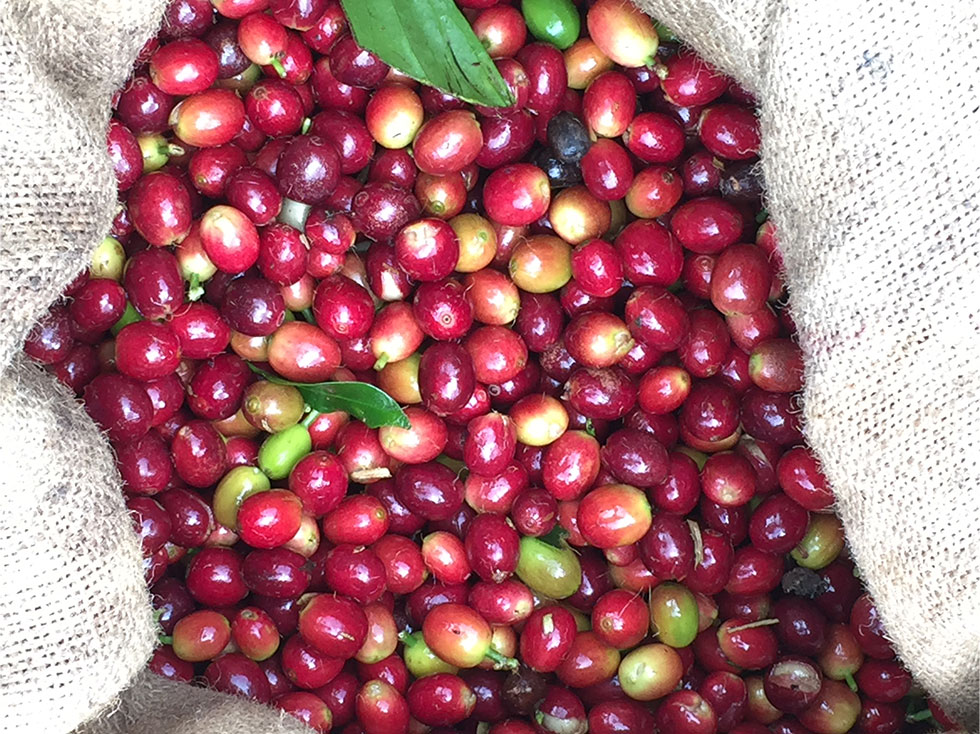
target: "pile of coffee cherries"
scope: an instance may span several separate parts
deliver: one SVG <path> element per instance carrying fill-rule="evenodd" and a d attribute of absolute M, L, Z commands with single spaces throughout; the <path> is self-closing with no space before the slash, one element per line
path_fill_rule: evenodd
<path fill-rule="evenodd" d="M 457 0 L 515 99 L 507 109 L 473 105 L 408 78 L 357 44 L 338 0 L 172 0 L 159 36 L 146 45 L 130 80 L 115 96 L 108 141 L 121 201 L 110 236 L 29 337 L 24 350 L 79 395 L 112 444 L 143 550 L 163 642 L 149 663 L 154 672 L 280 707 L 320 732 L 534 734 L 770 734 L 893 734 L 933 725 L 923 696 L 898 661 L 849 557 L 829 488 L 799 429 L 803 364 L 787 304 L 776 234 L 763 209 L 753 97 L 622 0 L 513 2 Z M 403 406 L 409 427 L 370 425 L 343 411 L 312 411 L 302 390 L 287 383 L 371 382 Z"/>

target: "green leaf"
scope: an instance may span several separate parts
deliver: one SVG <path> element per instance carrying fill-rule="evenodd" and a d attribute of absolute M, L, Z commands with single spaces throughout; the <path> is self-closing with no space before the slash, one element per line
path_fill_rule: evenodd
<path fill-rule="evenodd" d="M 368 383 L 356 382 L 339 382 L 305 383 L 286 380 L 249 364 L 250 369 L 268 381 L 278 384 L 295 386 L 303 396 L 305 401 L 312 409 L 321 413 L 337 411 L 345 411 L 372 428 L 384 426 L 394 426 L 407 429 L 411 427 L 409 419 L 395 400 L 382 390 Z"/>
<path fill-rule="evenodd" d="M 555 548 L 560 549 L 568 548 L 568 545 L 565 541 L 569 534 L 562 526 L 556 524 L 554 528 L 546 534 L 537 538 L 539 540 Z"/>
<path fill-rule="evenodd" d="M 453 0 L 341 0 L 357 42 L 380 57 L 385 62 L 418 81 L 440 89 L 468 102 L 487 106 L 504 107 L 514 103 L 513 97 L 489 56 Z"/>

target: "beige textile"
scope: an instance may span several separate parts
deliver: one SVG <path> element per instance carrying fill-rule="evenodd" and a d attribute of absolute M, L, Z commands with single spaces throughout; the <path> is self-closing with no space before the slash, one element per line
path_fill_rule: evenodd
<path fill-rule="evenodd" d="M 965 0 L 892 0 L 638 0 L 640 5 L 760 99 L 767 206 L 779 232 L 794 317 L 806 359 L 804 414 L 807 438 L 821 459 L 835 493 L 851 549 L 903 661 L 949 712 L 972 731 L 977 730 L 980 653 L 980 397 L 980 5 Z"/>

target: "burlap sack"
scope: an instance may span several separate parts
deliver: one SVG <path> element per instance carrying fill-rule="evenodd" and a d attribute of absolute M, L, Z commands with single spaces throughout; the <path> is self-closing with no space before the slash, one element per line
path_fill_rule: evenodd
<path fill-rule="evenodd" d="M 88 262 L 91 249 L 106 231 L 116 210 L 115 182 L 104 151 L 110 95 L 127 76 L 136 53 L 158 25 L 164 0 L 10 0 L 0 4 L 0 329 L 0 732 L 68 732 L 103 712 L 107 713 L 86 731 L 129 732 L 309 732 L 305 726 L 275 710 L 225 695 L 139 676 L 157 640 L 142 570 L 139 546 L 123 501 L 110 449 L 84 411 L 57 381 L 20 356 L 20 345 L 32 322 Z"/>
<path fill-rule="evenodd" d="M 918 680 L 964 725 L 976 730 L 980 655 L 980 448 L 980 167 L 980 20 L 977 3 L 953 0 L 795 2 L 791 0 L 640 0 L 640 4 L 760 98 L 768 208 L 780 232 L 792 307 L 806 359 L 805 430 L 834 488 L 852 552 L 879 607 L 898 652 Z"/>
<path fill-rule="evenodd" d="M 980 481 L 976 449 L 980 260 L 980 159 L 978 19 L 972 3 L 935 0 L 807 3 L 771 0 L 641 0 L 643 6 L 761 98 L 769 210 L 780 230 L 794 310 L 807 360 L 806 431 L 834 487 L 853 551 L 905 663 L 942 704 L 972 730 L 977 729 L 979 567 L 976 561 L 980 504 L 967 495 Z M 128 73 L 129 61 L 156 23 L 162 0 L 9 0 L 0 6 L 0 192 L 0 711 L 0 730 L 65 732 L 98 716 L 85 732 L 298 731 L 276 712 L 216 694 L 140 677 L 119 698 L 115 695 L 143 664 L 153 644 L 146 593 L 140 582 L 139 557 L 108 452 L 89 420 L 51 380 L 15 356 L 32 322 L 81 267 L 114 213 L 113 182 L 102 150 L 109 94 Z"/>
<path fill-rule="evenodd" d="M 130 688 L 121 695 L 119 703 L 109 714 L 78 729 L 77 734 L 311 734 L 311 729 L 288 714 L 232 696 L 163 679 L 148 671 L 140 674 Z"/>

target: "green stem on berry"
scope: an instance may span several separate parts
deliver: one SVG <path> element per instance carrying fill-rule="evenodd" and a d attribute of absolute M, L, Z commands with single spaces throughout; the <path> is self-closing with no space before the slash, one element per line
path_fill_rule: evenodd
<path fill-rule="evenodd" d="M 382 353 L 377 359 L 372 368 L 376 371 L 381 371 L 387 364 L 389 360 L 389 355 L 386 353 Z"/>
<path fill-rule="evenodd" d="M 310 129 L 312 125 L 312 119 L 308 117 L 305 117 L 302 123 L 300 132 L 305 135 Z"/>
<path fill-rule="evenodd" d="M 311 426 L 322 413 L 313 409 L 311 409 L 308 414 L 304 417 L 301 424 L 307 428 Z"/>
<path fill-rule="evenodd" d="M 273 57 L 270 62 L 270 64 L 274 69 L 277 73 L 280 78 L 286 78 L 286 71 L 281 61 L 278 57 Z"/>
<path fill-rule="evenodd" d="M 189 278 L 188 297 L 188 301 L 198 301 L 204 294 L 204 288 L 201 283 L 199 275 L 196 273 L 192 273 Z"/>
<path fill-rule="evenodd" d="M 491 648 L 486 653 L 485 658 L 493 662 L 495 670 L 517 670 L 519 664 L 516 658 L 508 657 Z"/>
<path fill-rule="evenodd" d="M 316 323 L 315 317 L 310 307 L 303 309 L 300 312 L 305 321 L 312 324 Z"/>
<path fill-rule="evenodd" d="M 850 672 L 846 672 L 844 678 L 844 679 L 850 689 L 854 692 L 858 692 L 858 686 L 853 676 Z"/>
<path fill-rule="evenodd" d="M 406 630 L 401 630 L 398 634 L 398 638 L 405 646 L 410 647 L 415 644 L 415 640 L 410 632 Z"/>

